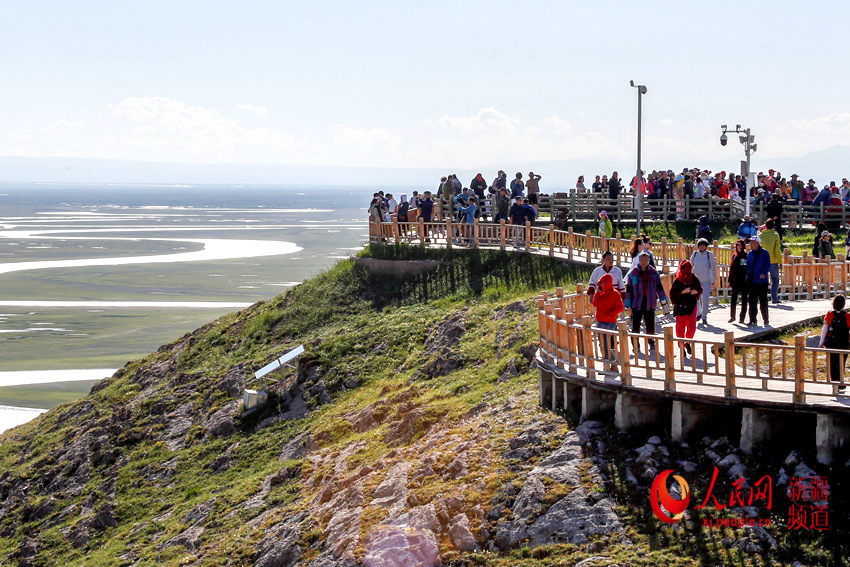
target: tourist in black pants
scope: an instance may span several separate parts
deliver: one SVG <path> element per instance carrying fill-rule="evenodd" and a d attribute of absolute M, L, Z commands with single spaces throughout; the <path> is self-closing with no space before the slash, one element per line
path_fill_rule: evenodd
<path fill-rule="evenodd" d="M 748 306 L 748 290 L 746 282 L 747 262 L 747 253 L 745 241 L 740 238 L 735 245 L 735 251 L 730 263 L 729 278 L 729 285 L 731 289 L 731 310 L 729 322 L 731 323 L 735 321 L 736 313 L 736 308 L 739 296 L 741 305 L 739 320 L 740 324 L 745 322 Z"/>
<path fill-rule="evenodd" d="M 626 288 L 625 307 L 631 310 L 632 333 L 639 333 L 642 320 L 646 324 L 646 333 L 650 335 L 655 334 L 655 311 L 659 300 L 666 314 L 668 312 L 666 295 L 657 272 L 650 264 L 650 255 L 646 250 L 638 254 L 638 264 L 627 273 L 626 280 Z M 650 348 L 654 349 L 654 341 L 650 341 Z M 636 345 L 635 352 L 639 351 Z"/>
<path fill-rule="evenodd" d="M 749 325 L 754 327 L 757 323 L 757 304 L 759 304 L 765 327 L 769 326 L 768 301 L 768 277 L 771 262 L 770 253 L 761 246 L 759 236 L 754 236 L 750 242 L 750 251 L 747 256 L 747 275 L 746 279 L 749 290 Z"/>
<path fill-rule="evenodd" d="M 833 310 L 825 315 L 819 346 L 834 349 L 850 349 L 850 315 L 844 309 L 846 301 L 844 295 L 840 294 L 833 299 Z M 834 382 L 842 382 L 838 389 L 839 393 L 843 393 L 845 389 L 842 379 L 843 371 L 847 357 L 847 353 L 829 353 L 830 380 Z"/>

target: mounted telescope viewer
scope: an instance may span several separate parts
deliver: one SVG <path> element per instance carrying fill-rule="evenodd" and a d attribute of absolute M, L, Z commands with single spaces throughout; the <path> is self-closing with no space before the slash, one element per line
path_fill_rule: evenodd
<path fill-rule="evenodd" d="M 253 411 L 264 405 L 268 398 L 266 390 L 270 382 L 273 383 L 279 380 L 267 377 L 272 373 L 284 367 L 294 368 L 291 362 L 304 352 L 304 345 L 299 345 L 279 357 L 255 372 L 252 382 L 257 382 L 262 380 L 262 388 L 258 390 L 248 389 L 244 389 L 243 406 L 243 412 L 246 413 Z"/>

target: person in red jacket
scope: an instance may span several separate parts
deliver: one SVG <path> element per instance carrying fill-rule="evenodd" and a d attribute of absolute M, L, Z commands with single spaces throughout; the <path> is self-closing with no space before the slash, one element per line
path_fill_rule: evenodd
<path fill-rule="evenodd" d="M 673 312 L 676 322 L 675 334 L 679 337 L 690 339 L 694 337 L 696 329 L 697 309 L 697 302 L 702 292 L 702 287 L 699 279 L 693 275 L 692 263 L 688 260 L 684 260 L 680 265 L 677 271 L 676 277 L 671 286 L 670 295 L 671 301 L 674 306 Z M 690 343 L 685 343 L 684 347 L 689 356 L 692 352 Z"/>
<path fill-rule="evenodd" d="M 597 289 L 591 302 L 596 309 L 596 319 L 598 328 L 609 330 L 615 330 L 618 316 L 625 310 L 621 293 L 613 285 L 613 278 L 611 274 L 604 274 L 600 279 L 597 285 Z M 616 351 L 614 335 L 602 334 L 602 343 L 603 357 L 607 360 L 616 360 Z M 605 362 L 605 370 L 618 371 L 616 363 Z M 609 348 L 611 352 L 609 357 Z"/>

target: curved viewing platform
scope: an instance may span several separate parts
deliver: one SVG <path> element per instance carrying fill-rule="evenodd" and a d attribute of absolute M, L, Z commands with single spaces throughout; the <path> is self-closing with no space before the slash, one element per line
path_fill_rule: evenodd
<path fill-rule="evenodd" d="M 593 327 L 593 308 L 580 283 L 575 294 L 566 294 L 560 288 L 553 294 L 543 293 L 538 297 L 540 405 L 555 410 L 571 410 L 584 419 L 611 412 L 617 427 L 623 429 L 659 423 L 680 440 L 705 428 L 736 424 L 728 433 L 739 440 L 742 449 L 750 453 L 760 445 L 791 435 L 804 437 L 817 445 L 818 460 L 830 464 L 845 448 L 845 439 L 850 438 L 850 399 L 838 393 L 846 378 L 842 365 L 840 382 L 830 382 L 831 353 L 843 354 L 847 351 L 806 346 L 804 333 L 796 335 L 794 345 L 761 344 L 742 340 L 821 318 L 829 309 L 828 301 L 835 293 L 847 293 L 850 270 L 842 254 L 835 260 L 792 255 L 786 250 L 781 267 L 780 297 L 789 302 L 771 308 L 772 327 L 753 328 L 732 324 L 706 326 L 692 339 L 675 337 L 671 318 L 662 318 L 663 334 L 630 333 L 624 320 L 615 331 Z M 630 266 L 629 239 L 606 238 L 547 227 L 484 223 L 460 224 L 449 219 L 444 222 L 370 223 L 370 242 L 403 243 L 433 247 L 460 247 L 516 250 L 588 265 L 599 264 L 603 252 L 610 249 L 618 266 Z M 696 245 L 679 241 L 656 243 L 652 251 L 666 291 L 670 289 L 677 264 L 692 254 Z M 717 260 L 718 280 L 711 293 L 714 304 L 729 294 L 727 279 L 732 250 L 715 242 L 711 246 Z M 606 356 L 604 342 L 611 349 Z"/>

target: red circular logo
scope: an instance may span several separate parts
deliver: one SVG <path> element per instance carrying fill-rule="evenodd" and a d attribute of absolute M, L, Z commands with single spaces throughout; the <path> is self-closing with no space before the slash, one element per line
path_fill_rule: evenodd
<path fill-rule="evenodd" d="M 656 476 L 652 484 L 650 491 L 650 500 L 652 509 L 657 518 L 663 522 L 670 524 L 677 522 L 682 518 L 689 502 L 690 497 L 688 484 L 680 475 L 673 475 L 673 479 L 678 483 L 681 495 L 681 499 L 675 499 L 669 492 L 667 486 L 667 479 L 673 471 L 671 468 L 663 471 Z"/>

